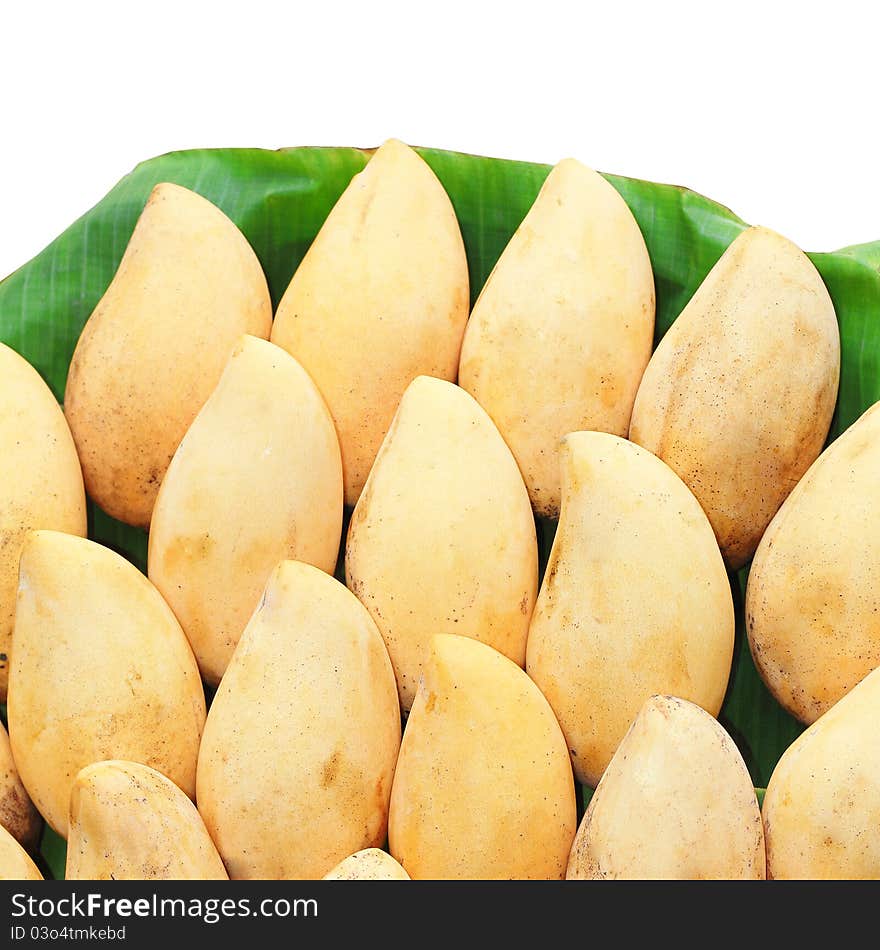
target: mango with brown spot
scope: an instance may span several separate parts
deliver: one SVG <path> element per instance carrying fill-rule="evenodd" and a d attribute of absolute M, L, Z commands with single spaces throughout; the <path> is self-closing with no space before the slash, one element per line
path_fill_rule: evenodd
<path fill-rule="evenodd" d="M 19 564 L 22 545 L 29 530 L 52 529 L 82 536 L 86 534 L 86 503 L 81 469 L 73 439 L 62 411 L 53 394 L 36 370 L 12 349 L 0 342 L 0 513 L 0 702 L 6 702 Z"/>
<path fill-rule="evenodd" d="M 653 696 L 645 702 L 612 759 L 590 801 L 573 844 L 566 875 L 569 880 L 764 880 L 766 871 L 765 846 L 760 812 L 752 781 L 739 750 L 718 722 L 698 706 L 674 696 Z"/>
<path fill-rule="evenodd" d="M 565 740 L 551 708 L 533 681 L 511 660 L 482 642 L 463 636 L 439 635 L 433 639 L 415 701 L 407 722 L 393 784 L 389 825 L 389 851 L 413 879 L 562 879 L 576 826 L 575 786 Z"/>
<path fill-rule="evenodd" d="M 170 182 L 155 185 L 137 222 L 112 281 L 85 324 L 71 360 L 65 394 L 65 411 L 81 460 L 87 493 L 113 518 L 147 529 L 161 480 L 182 437 L 218 381 L 232 346 L 243 333 L 268 338 L 272 320 L 272 304 L 262 267 L 244 236 L 221 210 L 195 192 Z"/>
<path fill-rule="evenodd" d="M 258 603 L 269 574 L 281 559 L 298 559 L 332 573 L 336 564 L 342 525 L 342 470 L 339 446 L 332 419 L 317 388 L 302 367 L 284 350 L 262 339 L 246 335 L 236 343 L 217 386 L 185 434 L 168 469 L 154 508 L 149 539 L 148 574 L 177 616 L 195 652 L 203 677 L 214 686 L 219 682 L 241 634 Z"/>
<path fill-rule="evenodd" d="M 725 251 L 661 341 L 650 360 L 636 396 L 628 437 L 664 460 L 690 488 L 708 515 L 727 565 L 736 570 L 751 558 L 770 520 L 823 447 L 835 408 L 840 368 L 839 330 L 832 301 L 816 268 L 797 246 L 769 229 L 754 226 L 742 232 Z"/>
<path fill-rule="evenodd" d="M 526 489 L 515 459 L 488 415 L 466 391 L 444 380 L 420 376 L 408 386 L 351 519 L 345 555 L 346 582 L 371 613 L 385 641 L 396 673 L 401 703 L 405 711 L 411 706 L 434 633 L 449 633 L 473 637 L 501 651 L 519 665 L 524 664 L 527 630 L 537 591 L 538 554 L 534 520 Z"/>
<path fill-rule="evenodd" d="M 0 826 L 0 881 L 44 880 L 42 874 L 30 856 L 19 843 L 4 827 Z"/>
<path fill-rule="evenodd" d="M 556 519 L 560 504 L 560 481 L 557 452 L 558 443 L 566 433 L 587 428 L 626 436 L 636 392 L 651 354 L 655 315 L 654 282 L 649 256 L 639 227 L 621 195 L 602 176 L 572 158 L 554 166 L 529 211 L 495 265 L 474 306 L 463 341 L 458 381 L 487 410 L 518 461 L 536 514 Z"/>
<path fill-rule="evenodd" d="M 309 564 L 283 560 L 271 574 L 262 599 L 239 642 L 211 706 L 199 755 L 197 797 L 201 813 L 232 879 L 319 879 L 353 852 L 381 845 L 385 839 L 391 783 L 400 743 L 401 722 L 393 671 L 383 641 L 369 614 L 343 584 Z"/>
<path fill-rule="evenodd" d="M 159 772 L 139 763 L 117 760 L 92 763 L 77 774 L 71 791 L 65 880 L 228 880 L 225 868 L 194 804 L 181 789 Z"/>
<path fill-rule="evenodd" d="M 804 723 L 811 723 L 828 710 L 880 663 L 880 402 L 871 407 L 814 462 L 772 521 L 756 553 L 748 579 L 746 607 L 748 639 L 756 666 L 776 701 Z"/>
<path fill-rule="evenodd" d="M 426 162 L 406 144 L 391 138 L 373 154 L 364 170 L 355 176 L 337 201 L 292 278 L 278 308 L 270 339 L 297 358 L 316 383 L 333 417 L 341 444 L 346 504 L 355 505 L 407 384 L 421 374 L 456 380 L 461 342 L 470 309 L 467 259 L 454 209 L 442 185 Z"/>
<path fill-rule="evenodd" d="M 67 836 L 70 791 L 78 771 L 93 762 L 121 758 L 149 765 L 166 775 L 189 795 L 194 795 L 197 752 L 205 719 L 205 697 L 195 658 L 175 616 L 152 584 L 133 564 L 109 549 L 91 541 L 53 531 L 31 532 L 22 551 L 8 707 L 10 743 L 22 782 L 37 808 L 57 833 Z"/>
<path fill-rule="evenodd" d="M 565 734 L 577 779 L 594 788 L 643 703 L 655 693 L 675 694 L 694 702 L 715 716 L 722 706 L 731 667 L 735 620 L 729 581 L 709 520 L 688 488 L 666 464 L 642 448 L 608 433 L 578 432 L 567 435 L 561 446 L 562 513 L 529 632 L 526 669 L 552 705 Z"/>
<path fill-rule="evenodd" d="M 768 784 L 762 808 L 767 848 L 768 876 L 777 879 L 880 879 L 880 745 L 876 738 L 878 710 L 880 706 L 880 668 L 871 672 L 799 736 L 778 761 Z"/>

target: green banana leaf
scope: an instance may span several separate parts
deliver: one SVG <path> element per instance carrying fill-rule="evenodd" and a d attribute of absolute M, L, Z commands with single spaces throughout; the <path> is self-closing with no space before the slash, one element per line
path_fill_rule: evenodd
<path fill-rule="evenodd" d="M 61 400 L 71 355 L 82 327 L 110 281 L 152 186 L 163 180 L 189 187 L 215 203 L 240 227 L 261 260 L 275 304 L 326 216 L 353 175 L 368 161 L 369 151 L 347 148 L 298 148 L 278 151 L 246 149 L 194 150 L 167 154 L 142 163 L 114 187 L 105 198 L 27 264 L 0 283 L 0 339 L 31 361 Z M 687 189 L 608 175 L 608 179 L 627 201 L 645 236 L 655 275 L 657 298 L 656 341 L 661 338 L 720 255 L 746 224 L 726 208 Z M 421 148 L 420 153 L 442 181 L 457 212 L 467 252 L 474 300 L 504 247 L 529 208 L 550 169 L 546 166 Z M 840 392 L 830 438 L 834 438 L 880 397 L 880 242 L 810 255 L 832 295 L 840 325 L 842 349 Z M 741 748 L 757 788 L 766 786 L 775 763 L 802 728 L 777 705 L 758 678 L 743 633 L 743 596 L 747 574 L 745 569 L 730 578 L 737 610 L 737 645 L 730 686 L 720 719 Z M 146 557 L 146 533 L 117 523 L 90 504 L 89 536 L 120 551 L 144 570 Z M 44 870 L 60 878 L 64 869 L 64 843 L 48 831 L 41 847 Z M 556 528 L 552 522 L 538 524 L 543 567 Z"/>

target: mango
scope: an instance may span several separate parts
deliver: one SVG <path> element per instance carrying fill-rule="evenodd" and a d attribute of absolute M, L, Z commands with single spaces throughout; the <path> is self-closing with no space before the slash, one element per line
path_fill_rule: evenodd
<path fill-rule="evenodd" d="M 455 381 L 470 301 L 467 262 L 456 215 L 447 194 L 429 166 L 405 143 L 392 139 L 384 143 L 341 195 L 293 276 L 278 308 L 270 339 L 296 357 L 318 385 L 335 422 L 341 445 L 346 505 L 355 505 L 405 388 L 417 375 L 429 375 Z"/>
<path fill-rule="evenodd" d="M 400 742 L 401 723 L 393 672 L 381 636 L 366 610 L 342 584 L 313 566 L 288 560 L 280 563 L 269 577 L 263 597 L 241 638 L 212 703 L 199 753 L 197 792 L 199 810 L 232 879 L 318 879 L 355 851 L 380 846 L 385 841 L 391 784 Z"/>
<path fill-rule="evenodd" d="M 332 573 L 336 564 L 342 524 L 342 473 L 339 447 L 332 419 L 314 383 L 294 359 L 277 345 L 246 335 L 236 345 L 217 386 L 184 436 L 168 469 L 154 508 L 149 541 L 148 574 L 177 616 L 195 652 L 203 677 L 214 686 L 219 682 L 241 634 L 256 607 L 271 571 L 281 559 L 299 559 Z"/>
<path fill-rule="evenodd" d="M 325 875 L 323 880 L 410 880 L 409 876 L 397 861 L 384 851 L 377 848 L 370 848 L 359 851 L 345 859 Z"/>
<path fill-rule="evenodd" d="M 641 381 L 633 410 L 629 438 L 665 460 L 690 488 L 708 515 L 727 565 L 735 571 L 752 557 L 764 531 L 781 504 L 822 449 L 830 426 L 837 395 L 840 364 L 839 330 L 832 301 L 818 272 L 804 253 L 789 240 L 761 226 L 744 230 L 725 251 L 657 347 Z"/>
<path fill-rule="evenodd" d="M 612 759 L 590 801 L 573 844 L 567 871 L 567 879 L 764 880 L 766 871 L 764 836 L 756 794 L 741 754 L 719 723 L 699 706 L 672 696 L 654 696 L 646 701 Z"/>
<path fill-rule="evenodd" d="M 573 776 L 564 738 L 552 710 L 537 687 L 516 664 L 484 643 L 463 636 L 439 635 L 433 638 L 430 654 L 405 729 L 392 790 L 389 824 L 389 851 L 413 879 L 562 879 L 576 827 L 576 808 Z"/>
<path fill-rule="evenodd" d="M 192 800 L 164 775 L 142 764 L 118 760 L 91 764 L 78 773 L 71 790 L 65 879 L 73 880 L 226 880 L 228 875 Z"/>
<path fill-rule="evenodd" d="M 402 708 L 410 709 L 434 633 L 462 634 L 489 644 L 523 666 L 529 621 L 537 593 L 537 546 L 534 522 L 528 495 L 516 462 L 488 415 L 466 391 L 443 380 L 420 376 L 409 385 L 351 518 L 345 555 L 346 583 L 369 610 L 383 636 L 395 670 Z"/>
<path fill-rule="evenodd" d="M 84 326 L 69 366 L 64 408 L 79 454 L 88 495 L 111 516 L 128 524 L 147 528 L 161 481 L 180 440 L 217 383 L 233 344 L 245 333 L 267 338 L 271 329 L 272 307 L 266 280 L 256 256 L 241 232 L 218 208 L 195 192 L 165 181 L 152 190 L 111 283 Z"/>
<path fill-rule="evenodd" d="M 548 699 L 564 731 L 578 780 L 594 788 L 643 703 L 655 693 L 678 695 L 717 715 L 723 702 L 732 662 L 735 620 L 729 580 L 709 521 L 694 496 L 671 469 L 644 449 L 608 433 L 580 432 L 568 434 L 561 444 L 562 512 L 529 631 L 526 669 Z"/>
<path fill-rule="evenodd" d="M 801 722 L 813 723 L 880 663 L 880 501 L 877 490 L 880 479 L 880 403 L 876 403 L 819 456 L 783 504 L 759 544 L 749 575 L 746 599 L 746 614 L 749 643 L 756 666 L 776 700 Z"/>
<path fill-rule="evenodd" d="M 86 534 L 86 503 L 81 469 L 75 446 L 62 411 L 54 396 L 37 371 L 12 349 L 0 343 L 0 497 L 3 501 L 0 507 L 0 702 L 6 701 L 20 554 L 27 532 L 36 529 L 52 529 L 82 536 Z"/>
<path fill-rule="evenodd" d="M 652 351 L 655 309 L 653 272 L 645 243 L 635 219 L 621 196 L 602 176 L 572 158 L 554 166 L 532 206 L 495 265 L 474 306 L 463 341 L 459 370 L 459 384 L 474 396 L 492 418 L 519 463 L 536 514 L 558 518 L 561 492 L 557 449 L 560 439 L 573 430 L 600 430 L 626 437 L 636 392 Z"/>
<path fill-rule="evenodd" d="M 783 754 L 768 783 L 762 808 L 767 849 L 768 877 L 779 879 L 880 879 L 880 835 L 877 830 L 880 813 L 880 749 L 876 740 L 877 711 L 880 706 L 880 668 L 870 673 L 804 731 Z"/>
<path fill-rule="evenodd" d="M 69 796 L 78 771 L 94 762 L 120 757 L 156 768 L 193 797 L 196 761 L 205 715 L 205 698 L 195 659 L 177 620 L 156 589 L 127 559 L 94 542 L 54 531 L 30 532 L 22 550 L 8 707 L 9 733 L 13 755 L 22 781 L 36 807 L 56 832 L 67 837 Z"/>
<path fill-rule="evenodd" d="M 37 845 L 42 825 L 41 819 L 22 782 L 15 764 L 7 731 L 0 724 L 0 826 L 4 827 L 26 850 L 33 851 Z"/>
<path fill-rule="evenodd" d="M 4 827 L 0 826 L 0 880 L 4 881 L 23 880 L 43 880 L 42 874 L 28 854 L 19 843 Z"/>

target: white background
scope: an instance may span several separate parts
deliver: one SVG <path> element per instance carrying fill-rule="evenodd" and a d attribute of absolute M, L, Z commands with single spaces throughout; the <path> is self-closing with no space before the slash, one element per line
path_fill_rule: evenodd
<path fill-rule="evenodd" d="M 880 239 L 880 81 L 876 3 L 839 0 L 822 4 L 738 1 L 731 3 L 578 3 L 459 0 L 345 3 L 191 2 L 7 4 L 0 25 L 0 277 L 24 263 L 95 202 L 140 160 L 169 150 L 206 146 L 376 145 L 391 135 L 415 144 L 552 163 L 570 154 L 600 170 L 687 185 L 729 206 L 748 221 L 772 226 L 811 251 Z"/>

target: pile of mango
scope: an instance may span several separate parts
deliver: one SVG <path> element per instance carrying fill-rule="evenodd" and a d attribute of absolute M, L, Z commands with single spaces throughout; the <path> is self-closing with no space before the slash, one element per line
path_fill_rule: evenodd
<path fill-rule="evenodd" d="M 872 739 L 880 702 L 880 412 L 875 406 L 823 452 L 839 390 L 840 340 L 833 304 L 819 274 L 799 247 L 765 227 L 748 228 L 728 247 L 652 354 L 656 280 L 641 231 L 622 197 L 603 177 L 571 158 L 556 165 L 471 308 L 467 259 L 455 211 L 440 182 L 414 150 L 393 139 L 378 149 L 335 204 L 274 311 L 260 262 L 235 224 L 203 197 L 169 182 L 152 190 L 112 282 L 83 329 L 69 368 L 63 410 L 37 372 L 14 350 L 0 344 L 0 696 L 6 699 L 9 733 L 0 736 L 0 878 L 39 878 L 33 859 L 43 820 L 67 841 L 68 879 L 492 879 L 880 877 L 880 745 Z M 717 720 L 730 679 L 735 623 L 729 573 L 752 560 L 745 616 L 753 660 L 774 698 L 808 727 L 780 759 L 760 807 L 741 753 Z M 113 518 L 150 531 L 146 576 L 120 554 L 87 538 L 86 496 Z M 536 516 L 559 520 L 550 560 L 539 585 Z M 596 789 L 579 822 L 578 784 Z"/>

